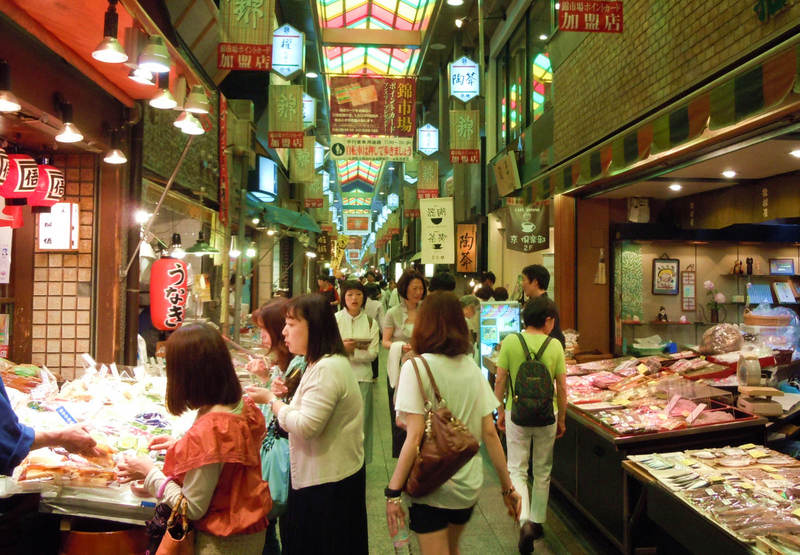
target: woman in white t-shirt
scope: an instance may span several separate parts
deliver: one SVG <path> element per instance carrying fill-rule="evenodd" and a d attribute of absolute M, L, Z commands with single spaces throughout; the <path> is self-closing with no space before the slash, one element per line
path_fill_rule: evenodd
<path fill-rule="evenodd" d="M 506 465 L 505 457 L 494 425 L 493 412 L 499 404 L 490 387 L 471 357 L 472 345 L 458 298 L 450 292 L 440 292 L 426 298 L 419 308 L 411 341 L 412 349 L 427 361 L 442 397 L 452 412 L 486 448 L 501 483 L 502 496 L 510 515 L 518 519 L 522 497 L 514 490 Z M 422 554 L 457 554 L 460 536 L 473 511 L 483 482 L 482 458 L 476 455 L 439 488 L 424 497 L 411 499 L 409 528 L 417 534 Z M 397 387 L 396 410 L 406 420 L 407 436 L 385 494 L 387 499 L 387 521 L 390 533 L 393 537 L 406 521 L 401 501 L 401 493 L 412 467 L 425 426 L 425 407 L 413 365 L 410 360 L 403 365 Z M 427 399 L 434 399 L 433 390 L 423 365 L 418 364 Z"/>

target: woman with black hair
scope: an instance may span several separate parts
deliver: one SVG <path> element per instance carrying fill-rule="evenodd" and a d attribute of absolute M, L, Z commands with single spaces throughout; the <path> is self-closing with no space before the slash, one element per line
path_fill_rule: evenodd
<path fill-rule="evenodd" d="M 306 356 L 308 365 L 291 402 L 287 404 L 278 399 L 271 391 L 259 388 L 248 388 L 248 392 L 258 403 L 269 403 L 280 424 L 289 434 L 291 470 L 291 488 L 289 493 L 287 515 L 289 523 L 284 549 L 287 554 L 322 553 L 368 554 L 367 525 L 365 493 L 366 481 L 363 447 L 363 409 L 361 395 L 334 317 L 325 296 L 311 294 L 294 298 L 288 303 L 283 334 L 290 353 Z"/>

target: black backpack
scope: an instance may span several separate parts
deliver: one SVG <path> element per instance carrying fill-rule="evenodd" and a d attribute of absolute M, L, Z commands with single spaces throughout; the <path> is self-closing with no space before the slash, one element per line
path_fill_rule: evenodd
<path fill-rule="evenodd" d="M 553 380 L 547 367 L 540 359 L 547 348 L 552 338 L 548 335 L 533 360 L 527 344 L 522 334 L 516 333 L 527 359 L 519 367 L 515 380 L 510 381 L 512 398 L 511 420 L 515 425 L 530 427 L 541 427 L 551 425 L 556 421 L 553 406 L 554 389 Z"/>

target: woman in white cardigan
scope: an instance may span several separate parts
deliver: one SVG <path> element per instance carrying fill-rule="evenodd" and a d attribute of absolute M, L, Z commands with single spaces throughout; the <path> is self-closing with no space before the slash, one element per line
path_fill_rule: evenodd
<path fill-rule="evenodd" d="M 320 295 L 312 294 L 293 298 L 287 307 L 286 324 L 283 333 L 290 353 L 306 356 L 308 365 L 290 404 L 285 404 L 271 391 L 259 388 L 248 388 L 248 393 L 259 403 L 269 403 L 281 426 L 289 434 L 291 481 L 287 511 L 289 527 L 283 553 L 294 554 L 317 553 L 368 554 L 368 548 L 365 492 L 366 482 L 363 447 L 363 410 L 360 390 L 327 300 Z"/>
<path fill-rule="evenodd" d="M 336 313 L 336 320 L 343 343 L 360 388 L 364 410 L 364 444 L 365 464 L 369 464 L 372 459 L 373 429 L 373 392 L 375 380 L 371 363 L 377 358 L 379 350 L 379 323 L 369 316 L 364 309 L 366 297 L 363 284 L 356 280 L 349 280 L 342 283 L 340 288 L 341 310 Z"/>

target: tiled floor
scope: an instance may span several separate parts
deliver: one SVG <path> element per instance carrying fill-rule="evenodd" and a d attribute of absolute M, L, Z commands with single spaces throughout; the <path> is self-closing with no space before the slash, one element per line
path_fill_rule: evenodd
<path fill-rule="evenodd" d="M 394 469 L 396 459 L 391 458 L 391 441 L 386 380 L 383 371 L 375 386 L 374 399 L 374 447 L 372 463 L 367 466 L 367 502 L 370 554 L 394 554 L 385 519 L 385 502 L 383 491 Z M 480 454 L 484 459 L 484 485 L 476 508 L 462 538 L 460 551 L 464 555 L 496 555 L 517 553 L 518 527 L 507 515 L 500 493 L 499 481 L 483 449 Z M 556 495 L 552 493 L 544 538 L 536 542 L 535 552 L 549 554 L 578 554 L 615 553 L 614 549 L 580 516 Z M 420 552 L 414 544 L 414 553 Z"/>

